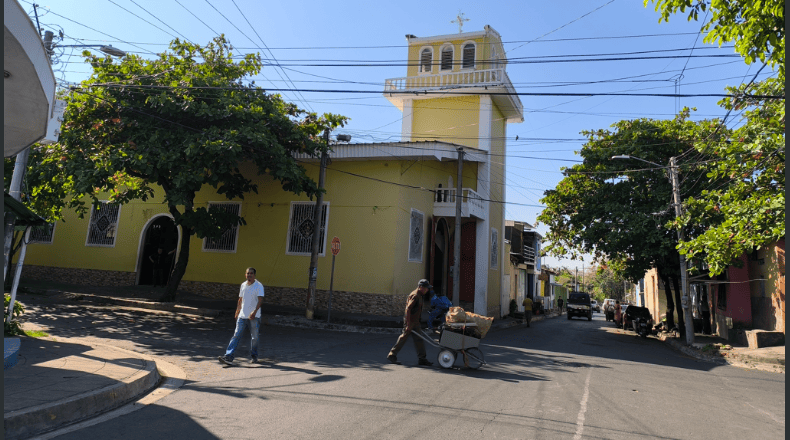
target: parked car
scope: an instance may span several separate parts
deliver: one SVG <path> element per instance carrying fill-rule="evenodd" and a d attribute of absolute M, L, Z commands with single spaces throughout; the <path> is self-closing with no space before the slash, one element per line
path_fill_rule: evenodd
<path fill-rule="evenodd" d="M 596 312 L 601 312 L 601 310 L 600 306 L 597 301 L 598 300 L 591 300 L 591 309 Z"/>
<path fill-rule="evenodd" d="M 569 320 L 574 316 L 587 316 L 588 321 L 592 320 L 591 300 L 589 294 L 581 292 L 573 292 L 568 295 L 567 314 Z"/>

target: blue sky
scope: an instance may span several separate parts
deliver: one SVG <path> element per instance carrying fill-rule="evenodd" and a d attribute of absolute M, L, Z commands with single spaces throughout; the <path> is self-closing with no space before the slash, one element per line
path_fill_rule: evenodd
<path fill-rule="evenodd" d="M 641 0 L 489 1 L 376 2 L 347 0 L 342 2 L 222 0 L 47 0 L 39 3 L 39 20 L 44 30 L 63 31 L 61 46 L 80 44 L 108 44 L 146 57 L 163 50 L 175 36 L 205 45 L 216 33 L 224 33 L 239 53 L 260 52 L 264 59 L 276 59 L 284 68 L 266 67 L 254 80 L 263 88 L 382 91 L 384 79 L 405 76 L 406 35 L 427 36 L 458 33 L 458 25 L 451 23 L 461 10 L 466 18 L 463 31 L 478 31 L 488 24 L 501 34 L 510 63 L 506 70 L 518 93 L 658 93 L 722 94 L 726 87 L 748 82 L 760 66 L 747 66 L 740 58 L 687 56 L 733 55 L 733 48 L 702 43 L 701 22 L 688 22 L 685 16 L 673 16 L 669 23 L 658 23 L 659 16 L 651 2 L 646 8 Z M 535 224 L 543 191 L 553 188 L 563 178 L 559 168 L 572 165 L 583 142 L 580 130 L 606 128 L 618 120 L 644 117 L 670 119 L 682 106 L 697 107 L 693 120 L 725 116 L 715 97 L 637 97 L 633 96 L 551 97 L 521 96 L 525 111 L 525 122 L 508 126 L 507 191 L 506 218 Z M 283 91 L 284 98 L 317 113 L 331 112 L 351 117 L 350 124 L 334 133 L 351 133 L 353 142 L 399 141 L 402 114 L 379 93 L 365 94 Z M 82 61 L 79 48 L 60 47 L 54 71 L 63 84 L 87 79 L 90 70 Z M 606 58 L 673 56 L 681 58 L 588 62 L 572 61 L 591 54 L 612 54 Z M 319 67 L 334 60 L 353 60 L 354 65 L 387 60 L 396 66 Z M 545 258 L 546 264 L 581 268 L 581 262 Z M 515 63 L 520 57 L 543 57 L 540 63 Z M 32 2 L 19 0 L 23 7 L 33 16 Z M 564 62 L 546 63 L 546 56 L 557 57 Z M 766 68 L 758 79 L 773 74 Z"/>

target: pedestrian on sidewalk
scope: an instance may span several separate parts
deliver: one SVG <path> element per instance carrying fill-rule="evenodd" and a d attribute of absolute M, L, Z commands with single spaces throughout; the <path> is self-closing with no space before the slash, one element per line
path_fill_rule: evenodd
<path fill-rule="evenodd" d="M 531 320 L 532 318 L 533 302 L 531 298 L 527 296 L 523 300 L 522 304 L 524 307 L 524 317 L 523 322 L 527 323 L 527 327 L 530 327 Z"/>
<path fill-rule="evenodd" d="M 236 325 L 234 334 L 227 348 L 225 355 L 219 356 L 219 361 L 227 365 L 232 365 L 238 344 L 244 332 L 249 328 L 251 338 L 250 345 L 250 351 L 251 361 L 255 364 L 258 360 L 258 346 L 261 311 L 264 295 L 264 288 L 262 284 L 256 280 L 256 270 L 250 267 L 245 270 L 246 282 L 242 283 L 240 288 L 239 297 L 235 314 Z"/>
<path fill-rule="evenodd" d="M 407 299 L 404 317 L 404 326 L 403 331 L 390 351 L 387 358 L 391 363 L 398 364 L 397 355 L 404 345 L 415 329 L 419 330 L 425 296 L 433 287 L 427 279 L 423 279 L 418 282 L 418 287 L 410 293 Z M 434 364 L 427 360 L 427 355 L 423 340 L 416 336 L 412 337 L 418 356 L 418 365 L 430 366 Z"/>

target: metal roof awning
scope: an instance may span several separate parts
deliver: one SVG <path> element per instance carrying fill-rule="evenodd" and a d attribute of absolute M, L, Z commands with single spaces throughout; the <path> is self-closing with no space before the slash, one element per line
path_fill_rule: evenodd
<path fill-rule="evenodd" d="M 16 227 L 37 226 L 42 226 L 47 224 L 47 221 L 33 212 L 23 204 L 15 199 L 7 193 L 4 193 L 4 212 L 13 212 L 16 216 Z"/>

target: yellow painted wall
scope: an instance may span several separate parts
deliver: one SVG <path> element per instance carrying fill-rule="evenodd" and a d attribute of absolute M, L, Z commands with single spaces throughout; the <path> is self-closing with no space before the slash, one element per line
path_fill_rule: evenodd
<path fill-rule="evenodd" d="M 425 242 L 429 239 L 430 222 L 433 210 L 433 193 L 403 187 L 348 175 L 339 171 L 347 171 L 389 182 L 433 188 L 456 172 L 456 162 L 423 161 L 418 162 L 386 161 L 344 162 L 337 159 L 327 171 L 325 201 L 329 203 L 329 221 L 325 257 L 319 257 L 317 288 L 328 290 L 331 268 L 330 240 L 336 235 L 341 241 L 341 250 L 336 260 L 334 289 L 370 293 L 409 293 L 419 279 L 425 277 L 429 258 L 428 243 L 424 243 L 423 263 L 408 262 L 408 232 L 411 207 L 422 211 L 425 216 Z M 245 267 L 254 266 L 258 271 L 258 277 L 264 285 L 283 287 L 306 287 L 310 256 L 285 255 L 291 201 L 307 201 L 306 197 L 284 192 L 278 183 L 267 177 L 260 177 L 258 194 L 250 194 L 242 201 L 241 214 L 248 224 L 239 228 L 236 253 L 202 252 L 202 240 L 193 237 L 190 243 L 190 260 L 184 280 L 229 283 L 242 282 Z M 159 197 L 145 202 L 135 202 L 121 207 L 116 245 L 112 248 L 85 247 L 88 219 L 79 220 L 74 213 L 66 213 L 67 222 L 56 225 L 53 245 L 33 244 L 28 248 L 26 263 L 32 265 L 135 272 L 145 223 L 156 215 L 167 212 Z M 207 187 L 196 196 L 196 207 L 207 206 L 208 201 L 226 201 Z M 317 181 L 318 165 L 309 162 L 306 166 L 309 175 Z M 474 187 L 475 173 L 463 185 Z M 476 171 L 476 166 L 469 165 L 466 169 Z"/>
<path fill-rule="evenodd" d="M 500 110 L 494 105 L 492 110 L 491 147 L 490 180 L 488 184 L 490 189 L 489 218 L 489 228 L 497 229 L 499 238 L 498 255 L 498 265 L 497 269 L 492 269 L 489 262 L 489 271 L 487 297 L 487 307 L 490 311 L 499 309 L 501 299 L 502 269 L 508 265 L 510 261 L 503 261 L 502 249 L 504 241 L 504 232 L 503 228 L 504 216 L 504 204 L 495 201 L 505 201 L 504 186 L 504 155 L 506 151 L 505 143 L 506 123 Z"/>
<path fill-rule="evenodd" d="M 479 116 L 480 96 L 462 96 L 456 97 L 414 100 L 412 110 L 413 114 L 411 141 L 432 140 L 445 141 L 475 148 L 478 148 L 479 124 Z"/>
<path fill-rule="evenodd" d="M 495 48 L 502 60 L 506 60 L 505 53 L 501 41 L 497 38 L 492 36 L 471 39 L 465 38 L 450 39 L 445 41 L 434 42 L 427 44 L 414 43 L 410 44 L 408 52 L 409 67 L 407 67 L 407 76 L 417 76 L 419 67 L 420 55 L 423 48 L 430 47 L 433 49 L 433 64 L 431 74 L 435 74 L 453 72 L 457 72 L 461 70 L 462 52 L 463 44 L 469 41 L 474 41 L 476 44 L 475 61 L 475 70 L 488 69 L 498 67 L 489 63 L 492 53 L 492 48 Z M 441 49 L 447 43 L 452 45 L 454 50 L 453 54 L 454 61 L 453 70 L 440 71 Z M 505 67 L 502 63 L 497 66 Z"/>

